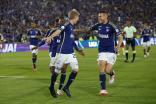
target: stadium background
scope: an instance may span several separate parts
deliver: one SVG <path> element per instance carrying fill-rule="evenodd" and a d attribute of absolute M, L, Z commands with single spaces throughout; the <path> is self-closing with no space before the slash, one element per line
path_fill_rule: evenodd
<path fill-rule="evenodd" d="M 73 8 L 75 8 L 80 11 L 81 16 L 80 21 L 78 25 L 76 25 L 76 28 L 83 28 L 92 26 L 97 20 L 97 13 L 100 9 L 105 7 L 109 10 L 111 15 L 110 17 L 112 22 L 118 26 L 119 28 L 123 28 L 126 18 L 131 18 L 135 27 L 136 27 L 138 31 L 139 36 L 143 26 L 143 22 L 145 21 L 149 23 L 155 34 L 156 28 L 156 1 L 154 0 L 148 0 L 148 2 L 145 0 L 92 0 L 41 0 L 10 0 L 0 0 L 1 1 L 0 6 L 1 10 L 0 15 L 0 34 L 3 34 L 4 40 L 5 38 L 5 43 L 16 42 L 28 42 L 27 31 L 30 27 L 31 22 L 35 22 L 38 24 L 38 28 L 42 31 L 42 35 L 44 35 L 50 25 L 52 25 L 54 20 L 58 17 L 61 16 L 66 16 L 68 11 Z M 87 36 L 83 36 L 81 35 L 84 40 L 86 40 L 90 38 Z"/>
<path fill-rule="evenodd" d="M 144 21 L 148 21 L 151 27 L 154 31 L 154 34 L 152 38 L 155 38 L 156 24 L 156 0 L 88 0 L 0 0 L 0 34 L 2 34 L 4 39 L 4 43 L 0 45 L 1 47 L 0 53 L 1 51 L 7 54 L 0 54 L 0 104 L 74 104 L 97 104 L 95 103 L 102 104 L 156 104 L 156 84 L 155 82 L 156 78 L 155 74 L 156 72 L 155 68 L 156 56 L 156 47 L 152 46 L 151 50 L 151 55 L 145 60 L 143 56 L 142 47 L 137 47 L 137 55 L 135 64 L 129 63 L 125 64 L 123 55 L 118 56 L 118 60 L 114 67 L 117 75 L 117 80 L 113 86 L 108 85 L 108 89 L 110 94 L 109 96 L 104 98 L 98 96 L 99 87 L 97 66 L 96 62 L 97 56 L 97 49 L 91 48 L 85 49 L 86 55 L 84 58 L 78 55 L 77 56 L 79 60 L 80 67 L 80 71 L 78 77 L 73 85 L 71 90 L 73 95 L 73 99 L 69 99 L 65 96 L 62 96 L 57 99 L 51 98 L 48 88 L 50 79 L 50 74 L 48 68 L 49 60 L 48 51 L 39 51 L 39 55 L 37 64 L 39 69 L 36 73 L 32 72 L 31 61 L 31 54 L 28 52 L 20 52 L 16 53 L 18 44 L 25 45 L 24 48 L 28 48 L 28 42 L 27 31 L 30 27 L 30 23 L 35 21 L 38 25 L 40 30 L 42 30 L 43 36 L 47 29 L 48 29 L 48 25 L 53 23 L 53 20 L 59 16 L 66 14 L 71 8 L 75 8 L 79 10 L 81 14 L 81 18 L 80 23 L 76 26 L 79 28 L 84 28 L 90 26 L 96 22 L 96 14 L 99 9 L 103 7 L 109 8 L 111 15 L 111 20 L 121 28 L 124 26 L 125 21 L 127 17 L 131 18 L 138 31 L 138 36 L 137 38 L 139 42 L 140 32 L 142 29 Z M 93 37 L 82 37 L 82 42 L 87 42 L 83 44 L 85 44 L 97 47 L 97 40 Z M 25 49 L 21 49 L 20 51 L 25 51 Z M 16 52 L 14 53 L 6 53 L 7 52 Z M 47 47 L 45 45 L 45 50 Z M 69 69 L 67 74 L 69 74 Z M 83 34 L 79 35 L 83 36 Z"/>

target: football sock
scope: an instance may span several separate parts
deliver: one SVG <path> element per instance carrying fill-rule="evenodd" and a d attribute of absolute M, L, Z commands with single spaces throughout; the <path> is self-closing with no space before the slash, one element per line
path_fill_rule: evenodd
<path fill-rule="evenodd" d="M 51 81 L 50 88 L 54 89 L 54 87 L 58 74 L 56 72 L 53 72 L 52 76 L 51 74 Z"/>
<path fill-rule="evenodd" d="M 101 89 L 104 90 L 106 89 L 106 77 L 105 73 L 100 73 L 99 77 Z"/>
<path fill-rule="evenodd" d="M 64 82 L 66 78 L 66 73 L 61 73 L 60 81 L 59 90 L 61 90 L 64 84 Z"/>
<path fill-rule="evenodd" d="M 146 55 L 146 49 L 144 49 L 144 55 Z"/>
<path fill-rule="evenodd" d="M 126 53 L 126 60 L 128 60 L 128 53 Z"/>
<path fill-rule="evenodd" d="M 77 72 L 71 72 L 71 73 L 68 80 L 66 86 L 65 84 L 65 88 L 69 88 L 72 83 L 75 79 L 77 75 Z"/>
<path fill-rule="evenodd" d="M 136 56 L 136 51 L 133 51 L 133 57 L 132 61 L 134 61 Z"/>

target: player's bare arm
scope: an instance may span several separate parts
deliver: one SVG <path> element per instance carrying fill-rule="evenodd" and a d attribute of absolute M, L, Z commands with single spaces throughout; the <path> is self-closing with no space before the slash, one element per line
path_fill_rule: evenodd
<path fill-rule="evenodd" d="M 118 38 L 118 41 L 117 50 L 119 50 L 121 45 L 123 41 L 123 36 L 121 34 Z"/>
<path fill-rule="evenodd" d="M 46 42 L 48 43 L 52 41 L 50 40 L 57 36 L 59 36 L 59 35 L 61 32 L 61 30 L 59 29 L 57 30 L 50 36 L 46 38 Z"/>

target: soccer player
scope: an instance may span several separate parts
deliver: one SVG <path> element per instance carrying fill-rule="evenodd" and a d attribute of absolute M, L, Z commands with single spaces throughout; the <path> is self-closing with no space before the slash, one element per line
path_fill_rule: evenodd
<path fill-rule="evenodd" d="M 49 47 L 49 51 L 50 61 L 49 68 L 52 74 L 52 72 L 53 72 L 55 68 L 54 64 L 56 56 L 55 58 L 56 54 L 56 53 L 59 43 L 60 45 L 60 38 L 61 37 L 57 36 L 53 38 L 54 39 L 50 41 L 52 42 L 48 43 Z M 45 37 L 44 39 L 43 37 L 43 40 L 39 43 L 38 47 L 40 47 L 46 43 L 46 42 L 45 38 L 47 37 L 51 36 L 51 34 L 55 32 L 57 30 L 57 26 L 58 28 L 60 24 L 63 20 L 61 17 L 59 19 L 58 17 L 55 21 L 53 30 L 51 27 L 47 32 Z"/>
<path fill-rule="evenodd" d="M 141 36 L 143 39 L 143 43 L 142 43 L 144 50 L 143 49 L 144 55 L 145 58 L 150 55 L 149 51 L 150 52 L 151 41 L 150 43 L 150 38 L 152 35 L 152 30 L 151 30 L 149 25 L 147 25 L 149 24 L 145 22 L 144 24 L 144 28 L 142 32 L 142 36 Z"/>
<path fill-rule="evenodd" d="M 124 27 L 123 34 L 125 36 L 126 40 L 126 49 L 125 54 L 126 52 L 125 56 L 126 54 L 126 58 L 125 62 L 128 62 L 128 57 L 129 59 L 128 54 L 130 52 L 128 52 L 130 44 L 133 52 L 133 59 L 131 60 L 132 64 L 135 60 L 136 55 L 135 44 L 135 39 L 137 30 L 136 29 L 132 24 L 130 19 L 127 19 L 126 24 L 128 26 Z"/>
<path fill-rule="evenodd" d="M 64 84 L 65 78 L 66 80 L 66 75 L 67 65 L 64 65 L 64 67 L 62 67 L 61 71 L 61 75 L 60 80 L 59 87 L 57 91 L 58 96 L 59 95 L 62 95 L 63 93 L 62 94 L 62 89 Z M 76 51 L 77 53 L 78 51 L 78 54 L 82 55 L 80 56 L 85 56 L 85 53 L 83 52 L 83 48 L 78 45 L 76 41 L 74 43 L 74 48 Z M 68 64 L 68 63 L 67 62 L 67 64 Z"/>
<path fill-rule="evenodd" d="M 103 10 L 98 13 L 98 22 L 100 22 L 96 24 L 89 30 L 93 31 L 94 30 L 98 31 L 98 35 L 99 43 L 98 50 L 99 52 L 97 62 L 98 60 L 99 72 L 99 79 L 101 87 L 101 89 L 99 95 L 104 96 L 108 94 L 107 90 L 106 89 L 106 74 L 110 75 L 110 84 L 114 82 L 115 73 L 114 72 L 112 69 L 112 68 L 115 63 L 116 59 L 116 55 L 117 49 L 118 51 L 120 47 L 122 42 L 122 37 L 119 30 L 115 25 L 110 22 L 108 18 L 109 14 L 110 13 L 106 10 Z M 118 43 L 116 49 L 115 46 L 115 35 L 118 36 Z"/>
<path fill-rule="evenodd" d="M 36 28 L 38 26 L 34 23 L 31 23 L 31 27 L 32 27 L 28 32 L 29 39 L 30 45 L 30 49 L 32 53 L 32 59 L 33 67 L 33 71 L 36 71 L 37 70 L 36 65 L 38 51 L 37 47 L 35 50 L 35 48 L 33 48 L 38 46 L 38 44 L 40 40 L 41 34 L 40 30 Z"/>
<path fill-rule="evenodd" d="M 78 72 L 78 62 L 76 57 L 74 53 L 74 36 L 73 32 L 74 26 L 78 21 L 79 19 L 79 15 L 80 15 L 78 11 L 74 9 L 68 13 L 69 23 L 65 23 L 61 28 L 55 31 L 51 36 L 47 38 L 47 42 L 51 41 L 51 39 L 52 39 L 60 34 L 61 38 L 60 45 L 59 45 L 57 53 L 58 53 L 55 65 L 55 70 L 52 75 L 51 78 L 51 83 L 49 89 L 51 94 L 55 99 L 57 96 L 57 95 L 55 91 L 54 85 L 56 81 L 57 77 L 60 72 L 62 67 L 67 67 L 68 63 L 69 64 L 72 70 L 72 71 L 66 84 L 63 88 L 63 90 L 69 98 L 70 96 L 71 98 L 71 94 L 69 88 L 76 77 Z"/>

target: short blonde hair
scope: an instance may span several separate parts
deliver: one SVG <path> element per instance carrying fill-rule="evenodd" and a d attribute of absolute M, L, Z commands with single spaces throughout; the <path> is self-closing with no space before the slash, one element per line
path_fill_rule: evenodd
<path fill-rule="evenodd" d="M 75 9 L 71 9 L 73 10 L 69 11 L 68 16 L 69 19 L 73 19 L 81 14 Z"/>

